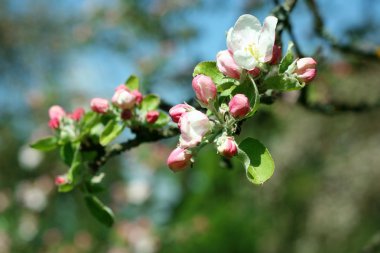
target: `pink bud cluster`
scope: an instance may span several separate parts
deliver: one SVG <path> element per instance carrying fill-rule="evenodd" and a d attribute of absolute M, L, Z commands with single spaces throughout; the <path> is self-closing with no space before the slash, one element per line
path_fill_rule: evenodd
<path fill-rule="evenodd" d="M 203 141 L 205 137 L 212 129 L 213 124 L 207 115 L 187 104 L 177 104 L 170 109 L 169 112 L 173 122 L 178 124 L 180 131 L 180 136 L 178 146 L 169 156 L 167 160 L 167 165 L 174 171 L 178 171 L 186 168 L 191 164 L 192 150 L 198 146 Z M 193 89 L 200 104 L 214 113 L 219 113 L 215 107 L 217 96 L 217 89 L 215 84 L 210 77 L 201 74 L 193 78 L 192 85 Z M 243 94 L 237 94 L 229 101 L 229 112 L 233 119 L 234 120 L 239 120 L 245 117 L 251 109 L 248 98 Z M 237 151 L 237 146 L 232 136 L 218 141 L 218 151 L 222 156 L 231 157 L 235 155 Z M 220 57 L 225 57 L 224 52 L 218 55 Z M 219 124 L 223 124 L 226 122 L 219 122 Z M 222 121 L 219 116 L 218 120 Z"/>
<path fill-rule="evenodd" d="M 106 99 L 102 98 L 93 98 L 90 103 L 92 111 L 97 113 L 102 114 L 108 113 L 111 109 L 111 105 L 112 104 L 117 109 L 121 110 L 120 115 L 121 119 L 125 120 L 129 120 L 133 118 L 134 114 L 134 108 L 140 105 L 143 99 L 143 95 L 137 90 L 130 90 L 126 85 L 122 84 L 115 88 L 115 92 L 111 99 L 111 103 Z M 154 110 L 149 112 L 145 115 L 145 119 L 148 124 L 154 124 L 159 117 L 159 112 Z"/>
<path fill-rule="evenodd" d="M 171 170 L 176 171 L 182 170 L 186 168 L 191 164 L 191 160 L 192 156 L 191 149 L 195 147 L 200 144 L 203 138 L 211 129 L 211 123 L 209 119 L 205 114 L 186 104 L 178 104 L 170 109 L 169 113 L 173 121 L 178 124 L 181 133 L 179 143 L 177 148 L 172 151 L 167 160 L 167 164 Z"/>
<path fill-rule="evenodd" d="M 54 105 L 50 107 L 49 112 L 49 120 L 48 124 L 50 128 L 54 129 L 58 129 L 60 126 L 63 118 L 67 118 L 75 121 L 79 121 L 83 116 L 85 112 L 83 108 L 80 107 L 75 109 L 72 113 L 66 113 L 64 109 L 60 106 L 56 105 Z"/>

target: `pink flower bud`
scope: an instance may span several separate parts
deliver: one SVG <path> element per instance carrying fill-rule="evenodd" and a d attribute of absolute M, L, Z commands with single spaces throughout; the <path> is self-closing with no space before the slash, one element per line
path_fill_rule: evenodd
<path fill-rule="evenodd" d="M 116 106 L 122 109 L 130 109 L 134 107 L 136 101 L 136 97 L 130 92 L 124 89 L 118 89 L 114 94 L 112 98 L 112 103 Z"/>
<path fill-rule="evenodd" d="M 301 81 L 306 82 L 306 83 L 312 81 L 315 77 L 317 72 L 316 67 L 317 62 L 312 58 L 310 57 L 305 57 L 307 58 L 302 58 L 296 61 L 296 68 L 295 73 L 297 74 L 297 78 Z"/>
<path fill-rule="evenodd" d="M 118 85 L 115 89 L 115 91 L 121 90 L 125 90 L 129 91 L 128 87 L 124 84 L 122 84 Z"/>
<path fill-rule="evenodd" d="M 207 116 L 203 113 L 194 109 L 193 111 L 187 112 L 182 115 L 179 122 L 181 135 L 180 136 L 180 147 L 185 148 L 189 148 L 197 146 L 201 141 L 204 136 L 210 131 L 211 124 Z"/>
<path fill-rule="evenodd" d="M 57 176 L 55 179 L 55 184 L 58 186 L 68 183 L 68 181 L 66 177 L 67 176 Z"/>
<path fill-rule="evenodd" d="M 216 98 L 216 94 L 217 92 L 216 87 L 214 83 L 210 77 L 203 75 L 198 75 L 193 79 L 192 83 L 193 91 L 194 89 L 197 99 L 205 106 L 209 105 L 209 101 L 213 100 Z"/>
<path fill-rule="evenodd" d="M 150 124 L 152 124 L 156 122 L 159 116 L 159 112 L 157 111 L 149 111 L 146 115 L 146 121 Z"/>
<path fill-rule="evenodd" d="M 54 129 L 58 129 L 60 125 L 60 120 L 57 118 L 53 118 L 49 120 L 48 125 L 50 128 Z"/>
<path fill-rule="evenodd" d="M 127 120 L 131 119 L 133 115 L 132 116 L 132 111 L 128 109 L 124 110 L 121 112 L 121 117 L 123 120 Z"/>
<path fill-rule="evenodd" d="M 143 99 L 143 95 L 137 90 L 133 90 L 131 93 L 135 96 L 135 101 L 137 105 L 140 105 Z"/>
<path fill-rule="evenodd" d="M 269 62 L 269 64 L 274 65 L 279 63 L 282 56 L 282 51 L 280 46 L 274 45 L 273 47 L 272 54 L 272 58 Z"/>
<path fill-rule="evenodd" d="M 261 72 L 260 68 L 256 67 L 255 68 L 247 72 L 250 74 L 254 77 L 255 77 L 259 76 Z"/>
<path fill-rule="evenodd" d="M 239 79 L 241 74 L 242 70 L 235 62 L 233 58 L 233 56 L 231 52 L 227 50 L 222 50 L 224 51 L 220 51 L 217 55 L 217 66 L 220 72 L 221 72 L 225 75 L 232 78 Z"/>
<path fill-rule="evenodd" d="M 178 147 L 172 151 L 167 160 L 167 164 L 170 169 L 175 172 L 185 169 L 191 164 L 191 159 L 192 155 L 191 154 L 188 150 Z"/>
<path fill-rule="evenodd" d="M 195 109 L 191 106 L 187 104 L 178 104 L 174 106 L 169 110 L 169 114 L 171 117 L 173 122 L 178 123 L 180 119 L 180 117 L 186 112 L 188 112 Z"/>
<path fill-rule="evenodd" d="M 68 116 L 72 119 L 76 121 L 78 121 L 82 118 L 85 113 L 85 110 L 82 108 L 77 108 Z"/>
<path fill-rule="evenodd" d="M 231 115 L 235 118 L 240 118 L 245 116 L 250 110 L 250 106 L 248 98 L 243 94 L 237 94 L 230 100 L 229 105 L 229 110 Z"/>
<path fill-rule="evenodd" d="M 228 136 L 221 136 L 217 141 L 217 149 L 218 153 L 226 157 L 230 158 L 236 155 L 237 153 L 237 145 L 233 137 Z"/>
<path fill-rule="evenodd" d="M 49 118 L 52 119 L 60 119 L 66 115 L 66 113 L 62 107 L 57 105 L 53 105 L 55 106 L 51 106 L 49 110 Z"/>
<path fill-rule="evenodd" d="M 108 111 L 109 107 L 109 103 L 106 99 L 100 98 L 93 98 L 90 103 L 91 109 L 95 112 L 102 114 L 106 113 Z"/>

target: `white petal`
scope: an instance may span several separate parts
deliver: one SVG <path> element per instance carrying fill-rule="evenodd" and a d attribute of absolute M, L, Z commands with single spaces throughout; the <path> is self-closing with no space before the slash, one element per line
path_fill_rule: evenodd
<path fill-rule="evenodd" d="M 243 69 L 250 70 L 254 69 L 256 67 L 257 63 L 256 59 L 248 52 L 244 50 L 239 50 L 235 52 L 233 56 L 235 61 L 237 65 L 243 68 Z"/>
<path fill-rule="evenodd" d="M 275 31 L 277 23 L 277 18 L 273 16 L 268 16 L 265 20 L 261 31 L 260 32 L 258 47 L 259 52 L 260 56 L 260 61 L 266 62 L 271 60 L 272 56 L 272 53 L 275 40 Z"/>
<path fill-rule="evenodd" d="M 250 44 L 257 44 L 261 28 L 261 24 L 259 20 L 255 17 L 251 15 L 247 14 L 243 14 L 245 15 L 240 16 L 238 20 L 237 20 L 233 29 L 231 33 L 231 39 L 229 44 L 233 51 L 236 51 L 245 47 Z"/>
<path fill-rule="evenodd" d="M 232 50 L 232 45 L 231 47 L 232 42 L 231 40 L 231 36 L 233 29 L 232 27 L 228 30 L 227 35 L 227 46 L 228 50 Z"/>

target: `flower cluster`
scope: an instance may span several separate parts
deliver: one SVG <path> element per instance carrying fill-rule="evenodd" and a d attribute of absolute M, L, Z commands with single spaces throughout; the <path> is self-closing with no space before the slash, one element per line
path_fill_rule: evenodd
<path fill-rule="evenodd" d="M 244 121 L 254 116 L 260 105 L 260 99 L 264 96 L 269 96 L 283 92 L 301 89 L 315 78 L 317 61 L 310 57 L 298 59 L 293 55 L 291 42 L 283 57 L 281 47 L 275 44 L 277 19 L 273 16 L 266 17 L 262 26 L 256 17 L 247 14 L 241 16 L 227 34 L 227 49 L 221 51 L 216 54 L 216 61 L 201 62 L 194 68 L 192 86 L 199 106 L 192 106 L 185 103 L 176 105 L 170 109 L 169 115 L 158 109 L 160 98 L 152 94 L 143 96 L 139 89 L 138 77 L 132 76 L 125 83 L 117 86 L 111 99 L 93 98 L 90 102 L 90 110 L 86 111 L 81 107 L 68 114 L 62 107 L 55 105 L 49 109 L 49 127 L 54 130 L 55 136 L 42 139 L 31 145 L 34 148 L 44 151 L 59 149 L 62 159 L 69 167 L 68 172 L 55 178 L 55 182 L 61 192 L 71 191 L 74 187 L 80 185 L 85 194 L 85 200 L 90 209 L 97 209 L 95 216 L 108 226 L 112 225 L 113 217 L 111 210 L 107 207 L 94 195 L 103 177 L 103 173 L 98 173 L 98 169 L 112 156 L 144 142 L 153 141 L 177 134 L 177 125 L 180 133 L 177 147 L 168 155 L 167 164 L 172 171 L 181 171 L 192 165 L 200 149 L 207 144 L 213 144 L 217 153 L 227 159 L 235 157 L 242 162 L 249 181 L 255 184 L 262 184 L 274 174 L 274 162 L 267 148 L 259 141 L 249 137 L 237 144 L 236 140 Z M 126 142 L 113 144 L 114 140 L 122 133 L 125 128 L 130 128 L 137 138 Z M 170 117 L 175 124 L 169 123 Z"/>
<path fill-rule="evenodd" d="M 167 164 L 172 171 L 179 171 L 191 166 L 199 149 L 209 143 L 214 143 L 217 153 L 227 158 L 231 158 L 240 153 L 247 170 L 247 177 L 250 172 L 252 182 L 262 182 L 266 180 L 267 175 L 259 179 L 260 170 L 249 172 L 249 155 L 236 143 L 235 138 L 238 132 L 237 130 L 243 120 L 253 116 L 260 103 L 260 97 L 266 93 L 270 93 L 275 90 L 284 91 L 300 89 L 307 83 L 313 80 L 316 74 L 316 60 L 309 58 L 293 59 L 291 46 L 283 59 L 281 47 L 275 44 L 275 34 L 277 22 L 277 18 L 273 16 L 266 17 L 262 26 L 256 17 L 247 14 L 241 16 L 227 34 L 227 49 L 217 53 L 215 62 L 202 62 L 195 67 L 192 86 L 199 104 L 206 112 L 202 112 L 187 104 L 177 104 L 169 112 L 173 122 L 177 123 L 180 131 L 178 146 L 172 151 L 167 160 Z"/>
<path fill-rule="evenodd" d="M 172 151 L 167 160 L 168 167 L 174 171 L 183 170 L 191 165 L 193 156 L 201 147 L 203 143 L 207 143 L 214 142 L 217 148 L 218 153 L 226 157 L 230 158 L 237 154 L 237 145 L 233 136 L 236 130 L 236 123 L 245 117 L 251 109 L 248 99 L 244 94 L 237 94 L 232 97 L 228 104 L 228 109 L 226 110 L 219 106 L 217 88 L 212 79 L 208 76 L 201 74 L 195 76 L 192 82 L 192 86 L 198 101 L 201 106 L 208 110 L 209 114 L 204 113 L 187 104 L 178 104 L 171 108 L 169 112 L 173 122 L 177 123 L 180 130 L 180 134 L 178 147 Z"/>
<path fill-rule="evenodd" d="M 90 102 L 90 110 L 86 112 L 83 108 L 76 108 L 73 112 L 67 113 L 60 105 L 54 105 L 49 108 L 49 127 L 54 130 L 55 136 L 43 139 L 32 145 L 34 147 L 41 150 L 48 150 L 59 147 L 62 158 L 70 167 L 69 171 L 65 174 L 57 177 L 55 182 L 59 187 L 60 191 L 68 191 L 81 180 L 73 172 L 76 166 L 75 162 L 80 163 L 86 162 L 80 155 L 76 156 L 89 146 L 91 152 L 91 145 L 96 147 L 96 145 L 106 146 L 110 143 L 128 126 L 131 130 L 144 128 L 148 129 L 154 129 L 166 126 L 170 119 L 168 115 L 157 108 L 160 102 L 159 96 L 151 94 L 144 96 L 138 89 L 138 81 L 137 77 L 131 76 L 126 83 L 120 85 L 115 88 L 115 92 L 110 100 L 103 98 L 93 98 Z M 91 162 L 90 158 L 87 162 Z"/>

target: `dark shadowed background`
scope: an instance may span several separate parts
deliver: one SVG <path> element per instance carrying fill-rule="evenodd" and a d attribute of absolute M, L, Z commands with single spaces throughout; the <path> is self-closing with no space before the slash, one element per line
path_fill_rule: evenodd
<path fill-rule="evenodd" d="M 146 144 L 111 161 L 105 166 L 107 191 L 99 197 L 115 211 L 116 223 L 111 229 L 106 228 L 90 215 L 79 192 L 58 194 L 53 178 L 66 170 L 57 153 L 40 153 L 29 148 L 28 144 L 39 137 L 49 134 L 47 109 L 55 103 L 70 111 L 79 105 L 88 109 L 91 97 L 111 97 L 115 87 L 132 74 L 140 75 L 145 91 L 157 93 L 170 104 L 179 103 L 193 96 L 190 84 L 192 71 L 198 61 L 214 60 L 217 51 L 225 49 L 225 33 L 242 13 L 251 13 L 262 19 L 271 12 L 277 1 L 251 0 L 226 1 L 144 0 L 80 0 L 52 1 L 2 0 L 0 7 L 0 253 L 31 253 L 56 252 L 64 253 L 105 252 L 110 253 L 133 252 L 143 253 L 164 252 L 245 252 L 272 253 L 280 252 L 319 253 L 380 252 L 380 81 L 379 76 L 380 2 L 375 0 L 299 0 L 290 17 L 292 34 L 285 30 L 283 36 L 284 48 L 292 35 L 302 53 L 314 57 L 319 61 L 318 77 L 298 101 L 300 94 L 292 92 L 281 97 L 272 106 L 263 106 L 255 118 L 244 125 L 240 139 L 251 135 L 269 146 L 276 164 L 275 175 L 262 186 L 254 186 L 246 179 L 244 169 L 235 160 L 231 169 L 223 163 L 212 146 L 201 151 L 193 168 L 175 175 L 165 166 L 166 157 L 175 146 L 177 138 L 153 144 Z M 322 39 L 314 25 L 312 2 L 316 3 L 326 29 L 337 41 Z"/>

